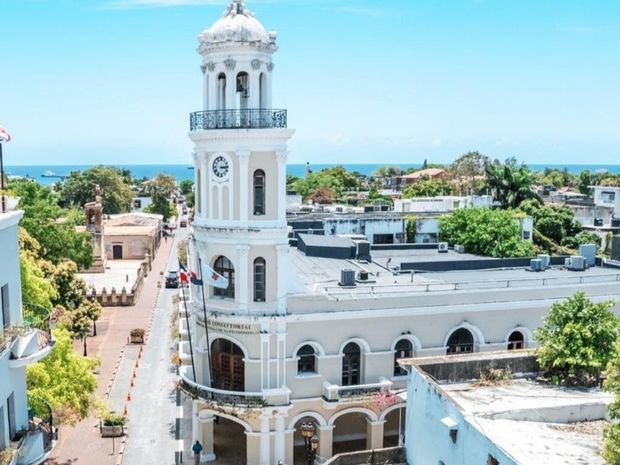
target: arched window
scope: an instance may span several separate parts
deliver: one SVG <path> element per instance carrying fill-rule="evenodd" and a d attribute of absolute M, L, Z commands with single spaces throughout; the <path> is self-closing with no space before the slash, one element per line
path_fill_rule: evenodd
<path fill-rule="evenodd" d="M 238 97 L 238 109 L 244 110 L 248 108 L 249 96 L 249 76 L 247 72 L 241 72 L 237 74 L 236 83 L 236 90 Z"/>
<path fill-rule="evenodd" d="M 519 331 L 513 331 L 509 337 L 508 342 L 508 350 L 514 350 L 523 349 L 524 347 L 524 338 L 523 334 Z"/>
<path fill-rule="evenodd" d="M 220 275 L 228 279 L 228 287 L 224 289 L 220 288 L 214 287 L 214 295 L 220 297 L 233 299 L 235 298 L 234 281 L 234 268 L 232 264 L 229 259 L 223 256 L 218 257 L 214 264 L 214 271 Z"/>
<path fill-rule="evenodd" d="M 298 373 L 316 373 L 316 359 L 315 352 L 314 348 L 310 345 L 306 344 L 299 349 L 297 353 L 298 361 Z"/>
<path fill-rule="evenodd" d="M 361 350 L 358 344 L 351 342 L 344 347 L 342 365 L 342 385 L 345 386 L 356 385 L 360 383 Z"/>
<path fill-rule="evenodd" d="M 266 261 L 262 258 L 256 258 L 254 262 L 254 269 L 253 273 L 254 277 L 254 302 L 266 302 Z"/>
<path fill-rule="evenodd" d="M 234 391 L 244 391 L 245 386 L 244 379 L 245 372 L 244 369 L 244 354 L 240 347 L 228 340 L 224 339 L 215 339 L 211 346 L 211 355 L 213 366 L 213 388 Z"/>
<path fill-rule="evenodd" d="M 226 110 L 226 88 L 227 84 L 226 75 L 222 73 L 218 75 L 217 94 L 217 110 Z"/>
<path fill-rule="evenodd" d="M 254 215 L 257 216 L 265 215 L 265 172 L 262 170 L 258 170 L 254 172 L 253 181 L 254 205 Z"/>
<path fill-rule="evenodd" d="M 398 364 L 398 359 L 408 358 L 412 357 L 413 353 L 413 346 L 410 340 L 406 339 L 402 339 L 397 342 L 395 347 L 394 356 L 394 376 L 402 376 L 406 375 L 406 370 Z"/>
<path fill-rule="evenodd" d="M 473 352 L 474 348 L 474 338 L 471 332 L 464 328 L 460 328 L 453 332 L 448 341 L 447 354 L 449 355 L 463 353 L 469 353 Z"/>

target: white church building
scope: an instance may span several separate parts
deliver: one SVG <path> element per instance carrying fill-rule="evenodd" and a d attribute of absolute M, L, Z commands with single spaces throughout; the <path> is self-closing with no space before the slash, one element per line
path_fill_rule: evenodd
<path fill-rule="evenodd" d="M 193 397 L 193 438 L 204 445 L 202 461 L 221 461 L 262 465 L 308 463 L 299 425 L 308 421 L 316 427 L 317 454 L 322 460 L 346 451 L 396 445 L 403 439 L 404 405 L 395 393 L 406 388 L 406 373 L 396 362 L 396 358 L 525 348 L 534 344 L 532 335 L 553 303 L 582 290 L 596 300 L 620 299 L 620 270 L 595 266 L 579 273 L 557 265 L 539 273 L 530 272 L 522 263 L 497 261 L 461 254 L 439 254 L 436 249 L 370 250 L 371 260 L 361 250 L 362 244 L 349 238 L 303 238 L 304 250 L 290 247 L 286 215 L 286 184 L 287 144 L 295 132 L 287 127 L 287 110 L 272 109 L 273 56 L 277 49 L 275 32 L 268 32 L 240 0 L 233 0 L 221 19 L 198 36 L 204 95 L 202 110 L 190 115 L 190 137 L 194 144 L 196 208 L 189 267 L 198 271 L 201 262 L 229 280 L 228 288 L 192 286 L 188 291 L 189 329 L 182 323 L 181 388 Z M 434 271 L 418 272 L 423 263 L 433 263 Z"/>

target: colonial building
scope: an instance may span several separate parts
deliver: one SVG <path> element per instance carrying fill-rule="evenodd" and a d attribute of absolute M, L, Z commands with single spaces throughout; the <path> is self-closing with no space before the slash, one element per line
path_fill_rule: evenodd
<path fill-rule="evenodd" d="M 315 424 L 320 458 L 326 458 L 343 451 L 397 445 L 402 439 L 405 404 L 394 394 L 406 386 L 406 373 L 395 361 L 400 358 L 523 348 L 533 345 L 532 334 L 551 304 L 582 289 L 596 299 L 620 298 L 620 270 L 595 267 L 579 272 L 553 266 L 540 273 L 529 272 L 524 261 L 506 261 L 406 247 L 370 251 L 354 240 L 304 240 L 304 251 L 290 246 L 286 215 L 286 180 L 287 144 L 294 132 L 287 127 L 287 110 L 272 109 L 273 55 L 277 49 L 275 32 L 267 32 L 241 0 L 233 0 L 217 23 L 200 34 L 198 51 L 202 58 L 204 108 L 190 116 L 190 137 L 195 146 L 196 210 L 189 265 L 194 271 L 206 264 L 228 280 L 228 287 L 193 286 L 187 291 L 189 324 L 181 322 L 181 387 L 193 397 L 193 437 L 204 445 L 203 461 L 219 459 L 257 465 L 307 463 L 299 426 L 306 421 Z"/>
<path fill-rule="evenodd" d="M 47 407 L 43 400 L 35 398 L 28 398 L 26 386 L 26 366 L 43 358 L 50 352 L 53 344 L 45 318 L 40 321 L 25 320 L 22 311 L 18 234 L 18 224 L 23 214 L 21 211 L 0 211 L 0 249 L 2 253 L 2 262 L 0 268 L 0 454 L 4 457 L 13 457 L 7 463 L 19 465 L 36 465 L 44 461 L 49 454 L 54 443 L 51 419 L 51 408 Z M 43 410 L 50 412 L 43 419 L 29 415 L 29 408 L 36 405 L 39 412 Z"/>

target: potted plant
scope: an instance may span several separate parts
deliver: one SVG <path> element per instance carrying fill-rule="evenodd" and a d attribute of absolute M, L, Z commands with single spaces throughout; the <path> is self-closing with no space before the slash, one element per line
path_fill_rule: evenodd
<path fill-rule="evenodd" d="M 144 342 L 145 330 L 141 328 L 136 328 L 131 330 L 130 335 L 130 342 L 134 344 L 143 344 Z"/>
<path fill-rule="evenodd" d="M 127 418 L 121 415 L 111 412 L 107 412 L 101 420 L 101 436 L 105 438 L 114 437 L 119 437 L 124 435 L 124 427 L 127 421 Z"/>

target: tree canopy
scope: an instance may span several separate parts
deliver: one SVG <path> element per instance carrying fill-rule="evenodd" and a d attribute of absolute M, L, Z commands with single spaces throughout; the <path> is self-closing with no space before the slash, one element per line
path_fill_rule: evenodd
<path fill-rule="evenodd" d="M 516 159 L 510 158 L 503 163 L 497 161 L 486 163 L 485 170 L 486 182 L 487 186 L 494 195 L 494 199 L 500 202 L 503 208 L 516 208 L 525 200 L 533 198 L 538 198 L 537 194 L 532 190 L 533 179 L 532 174 L 528 167 L 524 164 L 518 165 Z"/>
<path fill-rule="evenodd" d="M 458 158 L 450 165 L 449 170 L 454 176 L 466 179 L 469 187 L 472 191 L 477 191 L 477 178 L 483 176 L 485 172 L 485 166 L 490 161 L 488 157 L 477 151 L 469 151 Z"/>
<path fill-rule="evenodd" d="M 449 195 L 452 193 L 453 189 L 452 185 L 443 179 L 432 179 L 428 177 L 424 177 L 424 178 L 407 186 L 403 192 L 403 198 L 424 197 L 435 197 L 443 195 Z"/>
<path fill-rule="evenodd" d="M 552 377 L 560 382 L 575 384 L 592 384 L 599 380 L 602 370 L 604 370 L 614 354 L 615 344 L 620 328 L 620 320 L 611 309 L 615 302 L 593 302 L 583 293 L 578 293 L 567 300 L 553 304 L 541 328 L 536 331 L 535 336 L 540 346 L 537 353 L 539 364 Z"/>
<path fill-rule="evenodd" d="M 329 189 L 332 199 L 337 199 L 342 197 L 345 191 L 359 189 L 361 185 L 359 178 L 353 173 L 349 172 L 341 166 L 322 170 L 316 173 L 310 173 L 304 178 L 299 178 L 293 182 L 292 188 L 305 199 L 311 198 L 313 194 L 320 190 L 322 199 L 328 197 L 326 189 Z"/>
<path fill-rule="evenodd" d="M 130 187 L 131 180 L 130 173 L 115 167 L 98 166 L 82 171 L 72 172 L 63 184 L 61 192 L 61 201 L 65 206 L 70 207 L 82 208 L 87 203 L 95 200 L 94 186 L 99 185 L 102 191 L 103 212 L 107 214 L 116 214 L 130 211 L 133 197 L 133 193 Z"/>
<path fill-rule="evenodd" d="M 68 331 L 64 329 L 58 329 L 54 331 L 55 344 L 50 354 L 40 361 L 27 367 L 27 385 L 29 394 L 42 398 L 51 404 L 57 421 L 64 423 L 74 423 L 86 417 L 94 404 L 94 395 L 97 383 L 93 370 L 98 366 L 99 362 L 95 359 L 78 356 L 73 348 L 72 339 Z"/>
<path fill-rule="evenodd" d="M 604 433 L 604 445 L 603 456 L 609 465 L 620 465 L 620 421 L 620 383 L 620 338 L 616 343 L 615 350 L 607 366 L 606 374 L 607 376 L 604 386 L 606 390 L 614 394 L 614 400 L 609 409 L 610 417 L 616 421 L 606 426 Z"/>
<path fill-rule="evenodd" d="M 506 258 L 511 257 L 526 257 L 534 255 L 533 244 L 522 239 L 521 227 L 517 217 L 513 212 L 504 210 L 496 210 L 488 208 L 465 208 L 456 210 L 451 214 L 440 218 L 440 238 L 452 245 L 464 245 L 467 252 L 486 256 Z"/>

